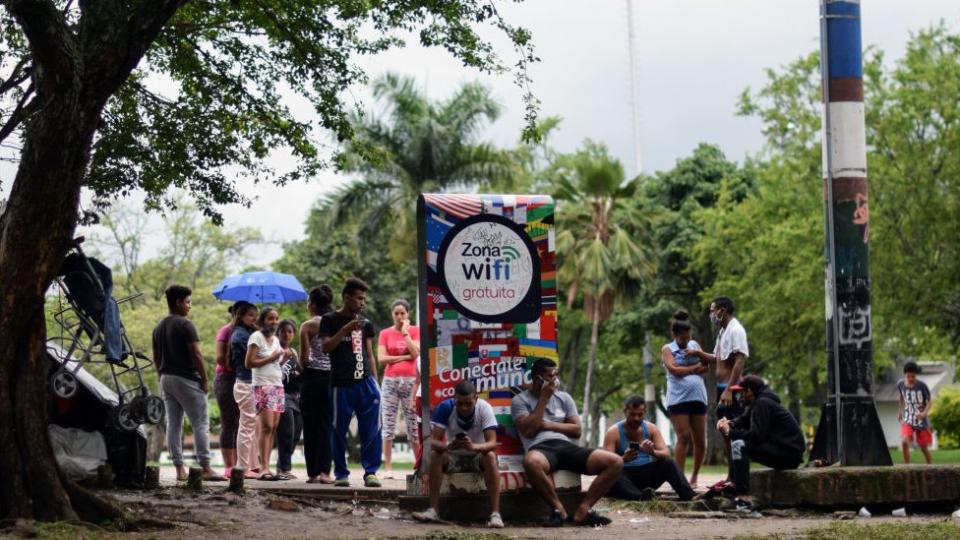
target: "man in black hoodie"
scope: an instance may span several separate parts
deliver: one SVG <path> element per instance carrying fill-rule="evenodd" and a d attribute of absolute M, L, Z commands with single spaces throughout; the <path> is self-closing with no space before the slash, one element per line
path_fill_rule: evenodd
<path fill-rule="evenodd" d="M 782 405 L 778 396 L 756 375 L 747 375 L 732 390 L 740 392 L 741 400 L 747 408 L 745 412 L 734 420 L 720 419 L 716 428 L 731 441 L 731 465 L 730 476 L 734 484 L 736 497 L 734 510 L 750 513 L 754 509 L 750 498 L 749 471 L 750 462 L 754 461 L 777 470 L 796 469 L 802 461 L 805 443 L 801 430 L 796 420 Z"/>

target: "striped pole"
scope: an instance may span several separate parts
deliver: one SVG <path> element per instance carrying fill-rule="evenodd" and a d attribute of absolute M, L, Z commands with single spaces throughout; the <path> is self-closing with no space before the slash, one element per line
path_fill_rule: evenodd
<path fill-rule="evenodd" d="M 860 11 L 860 0 L 821 0 L 821 62 L 823 93 L 822 143 L 824 190 L 826 320 L 829 398 L 823 409 L 811 457 L 845 465 L 887 465 L 891 463 L 873 399 L 872 322 L 869 262 L 869 220 Z"/>

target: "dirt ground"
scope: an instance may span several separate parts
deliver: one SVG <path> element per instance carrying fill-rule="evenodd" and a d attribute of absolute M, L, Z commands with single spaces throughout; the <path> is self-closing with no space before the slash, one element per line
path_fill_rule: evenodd
<path fill-rule="evenodd" d="M 582 538 L 585 534 L 597 539 L 651 538 L 664 539 L 727 538 L 746 536 L 790 538 L 809 528 L 834 522 L 833 515 L 810 515 L 795 517 L 766 517 L 754 519 L 680 519 L 616 508 L 605 499 L 597 507 L 614 520 L 610 526 L 589 531 L 579 528 L 546 529 L 530 524 L 512 524 L 498 532 L 480 526 L 424 525 L 415 522 L 392 501 L 340 502 L 297 496 L 290 498 L 250 490 L 243 498 L 226 492 L 223 487 L 207 487 L 203 494 L 193 494 L 180 487 L 167 487 L 157 492 L 119 491 L 110 493 L 136 517 L 155 526 L 139 532 L 95 535 L 128 538 L 174 538 L 189 537 L 234 540 L 238 537 L 279 539 L 296 538 L 420 538 L 427 536 L 440 540 L 466 540 L 470 538 Z M 887 521 L 912 522 L 944 521 L 944 515 L 901 518 L 881 517 L 857 520 L 873 524 Z M 503 536 L 484 536 L 490 533 L 498 533 Z"/>

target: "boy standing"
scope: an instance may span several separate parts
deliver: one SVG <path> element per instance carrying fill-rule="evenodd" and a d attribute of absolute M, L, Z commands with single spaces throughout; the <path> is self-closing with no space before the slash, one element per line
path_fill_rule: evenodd
<path fill-rule="evenodd" d="M 904 463 L 910 463 L 910 447 L 912 443 L 916 444 L 924 455 L 927 464 L 932 464 L 932 456 L 927 448 L 932 442 L 932 435 L 927 417 L 931 406 L 931 394 L 926 384 L 916 378 L 920 371 L 918 364 L 913 361 L 908 361 L 904 367 L 904 378 L 896 384 L 900 395 L 898 413 L 898 419 L 901 423 L 902 448 Z"/>

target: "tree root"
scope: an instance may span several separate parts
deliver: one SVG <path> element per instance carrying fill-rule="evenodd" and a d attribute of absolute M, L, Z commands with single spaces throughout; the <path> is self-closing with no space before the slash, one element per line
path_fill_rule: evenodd
<path fill-rule="evenodd" d="M 82 521 L 93 523 L 113 522 L 114 526 L 122 531 L 127 529 L 136 520 L 124 512 L 120 507 L 86 488 L 69 479 L 62 477 L 63 486 L 71 502 L 73 508 Z"/>

